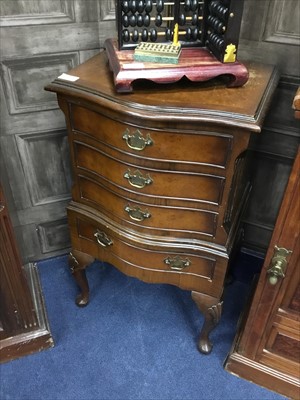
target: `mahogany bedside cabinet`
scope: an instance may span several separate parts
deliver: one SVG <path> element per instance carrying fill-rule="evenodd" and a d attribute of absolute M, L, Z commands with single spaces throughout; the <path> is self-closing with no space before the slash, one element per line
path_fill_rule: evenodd
<path fill-rule="evenodd" d="M 230 256 L 239 232 L 240 218 L 248 196 L 250 187 L 246 172 L 246 152 L 250 135 L 260 132 L 263 119 L 278 81 L 278 74 L 272 66 L 248 64 L 249 80 L 242 88 L 228 88 L 220 81 L 201 84 L 184 81 L 168 85 L 137 82 L 133 94 L 118 94 L 115 90 L 112 73 L 109 68 L 106 53 L 103 52 L 68 72 L 67 81 L 63 76 L 54 80 L 45 89 L 57 93 L 59 106 L 65 115 L 68 129 L 74 182 L 71 201 L 67 209 L 72 245 L 72 250 L 69 259 L 71 269 L 81 291 L 75 302 L 80 307 L 89 302 L 89 288 L 85 272 L 86 267 L 96 258 L 113 265 L 126 274 L 150 283 L 166 283 L 191 291 L 193 300 L 204 315 L 204 321 L 197 347 L 203 353 L 210 353 L 212 345 L 208 336 L 220 319 L 224 281 Z"/>

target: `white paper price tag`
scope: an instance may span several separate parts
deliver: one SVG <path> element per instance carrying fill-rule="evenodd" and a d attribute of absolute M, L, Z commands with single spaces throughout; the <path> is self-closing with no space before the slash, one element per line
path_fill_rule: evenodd
<path fill-rule="evenodd" d="M 79 78 L 80 77 L 70 75 L 65 73 L 64 73 L 57 78 L 59 79 L 65 80 L 69 81 L 74 82 L 78 80 Z"/>

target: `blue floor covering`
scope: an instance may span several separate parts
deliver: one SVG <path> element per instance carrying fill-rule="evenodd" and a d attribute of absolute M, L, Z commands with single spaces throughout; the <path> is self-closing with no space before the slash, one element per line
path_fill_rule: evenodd
<path fill-rule="evenodd" d="M 214 346 L 212 353 L 208 357 L 197 352 L 196 341 L 203 320 L 189 293 L 170 285 L 148 284 L 124 275 L 109 265 L 96 262 L 87 270 L 91 291 L 91 302 L 86 308 L 79 308 L 74 304 L 77 288 L 67 266 L 66 255 L 37 263 L 51 330 L 56 347 L 0 365 L 1 400 L 200 400 L 279 400 L 285 398 L 280 395 L 232 375 L 223 369 L 224 361 L 229 352 L 233 342 L 239 317 L 249 290 L 249 285 L 238 280 L 227 286 L 225 293 L 223 314 L 220 323 L 211 336 Z"/>

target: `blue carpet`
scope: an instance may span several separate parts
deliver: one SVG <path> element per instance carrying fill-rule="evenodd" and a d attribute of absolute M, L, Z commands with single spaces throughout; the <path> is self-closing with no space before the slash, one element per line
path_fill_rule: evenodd
<path fill-rule="evenodd" d="M 236 281 L 226 288 L 223 316 L 220 323 L 211 336 L 215 346 L 209 356 L 201 355 L 196 348 L 196 341 L 203 319 L 190 297 L 190 293 L 168 285 L 151 285 L 126 276 L 107 264 L 94 263 L 87 271 L 91 289 L 91 301 L 87 307 L 80 309 L 74 303 L 77 289 L 68 269 L 66 256 L 53 259 L 39 262 L 38 266 L 51 330 L 55 343 L 54 348 L 1 365 L 1 400 L 160 400 L 199 400 L 203 399 L 242 400 L 279 400 L 283 397 L 230 374 L 223 369 L 223 363 L 231 347 L 235 334 L 237 321 L 248 291 L 248 284 Z"/>

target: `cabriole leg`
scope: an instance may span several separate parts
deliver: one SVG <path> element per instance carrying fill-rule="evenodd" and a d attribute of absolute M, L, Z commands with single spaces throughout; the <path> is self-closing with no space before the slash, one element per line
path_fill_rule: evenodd
<path fill-rule="evenodd" d="M 222 302 L 220 302 L 220 299 L 196 292 L 192 291 L 192 298 L 196 304 L 201 313 L 203 314 L 205 319 L 202 327 L 198 341 L 198 348 L 201 353 L 205 354 L 209 354 L 211 351 L 213 346 L 209 338 L 209 335 L 219 322 L 221 316 L 222 308 Z"/>
<path fill-rule="evenodd" d="M 88 265 L 94 261 L 94 258 L 85 253 L 83 253 L 77 250 L 73 250 L 69 255 L 69 266 L 77 284 L 79 287 L 81 292 L 76 298 L 76 306 L 83 307 L 87 305 L 89 301 L 89 287 L 86 275 L 85 269 Z"/>

